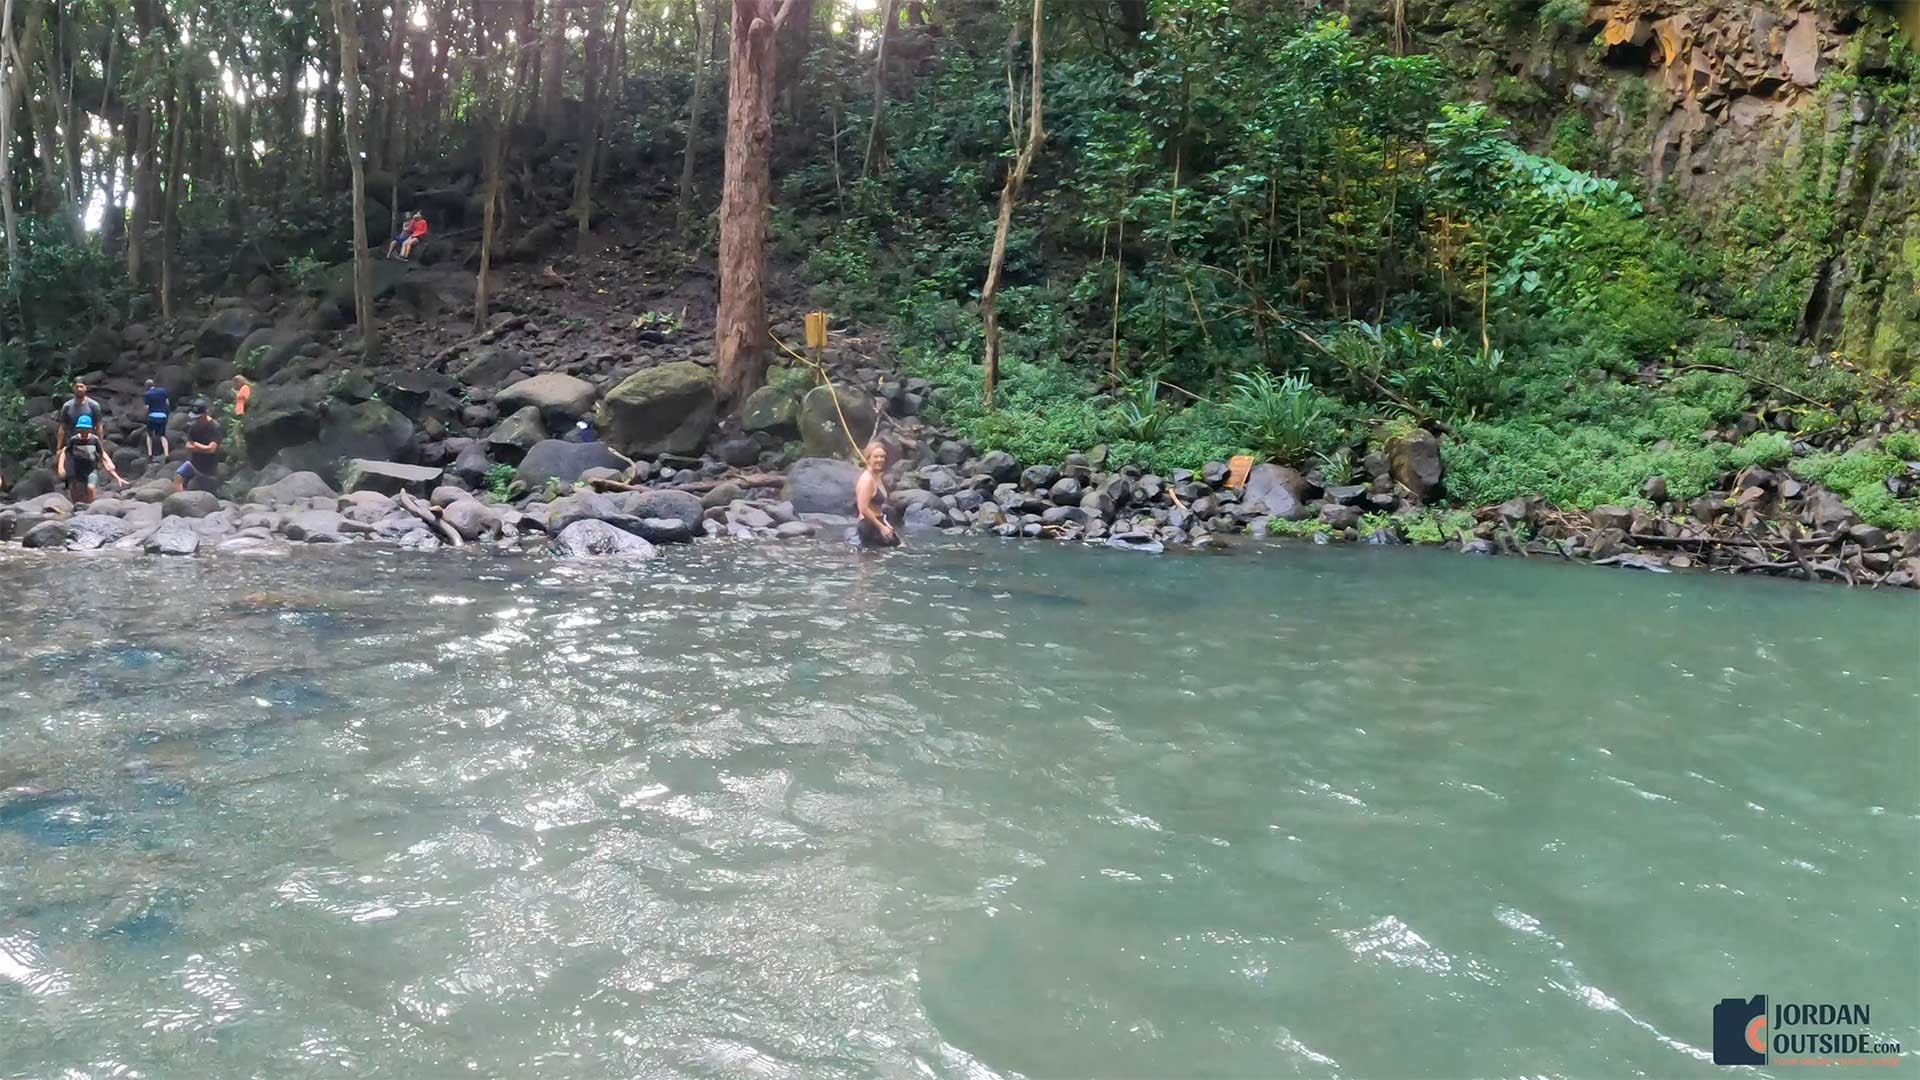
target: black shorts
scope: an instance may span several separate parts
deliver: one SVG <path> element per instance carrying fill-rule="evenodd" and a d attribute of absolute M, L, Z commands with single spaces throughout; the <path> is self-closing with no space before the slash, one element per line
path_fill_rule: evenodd
<path fill-rule="evenodd" d="M 168 417 L 163 416 L 157 417 L 150 415 L 147 419 L 147 431 L 149 435 L 159 439 L 167 436 Z"/>
<path fill-rule="evenodd" d="M 900 543 L 897 533 L 884 533 L 879 526 L 869 519 L 861 518 L 856 522 L 856 534 L 861 546 L 871 548 L 890 548 Z"/>

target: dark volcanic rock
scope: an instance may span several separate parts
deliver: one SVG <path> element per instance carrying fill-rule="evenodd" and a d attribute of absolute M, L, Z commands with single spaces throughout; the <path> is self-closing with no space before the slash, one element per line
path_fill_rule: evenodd
<path fill-rule="evenodd" d="M 162 521 L 145 541 L 143 547 L 146 553 L 176 556 L 190 556 L 196 553 L 200 545 L 200 536 L 189 519 L 182 517 L 171 517 Z"/>
<path fill-rule="evenodd" d="M 980 471 L 991 477 L 996 484 L 1014 482 L 1020 472 L 1017 461 L 1008 453 L 996 450 L 988 453 L 981 458 L 979 464 Z"/>
<path fill-rule="evenodd" d="M 162 505 L 162 517 L 202 518 L 220 510 L 219 498 L 210 492 L 190 490 L 177 492 L 167 496 Z"/>
<path fill-rule="evenodd" d="M 1261 464 L 1253 467 L 1244 486 L 1240 504 L 1243 511 L 1254 514 L 1265 514 L 1291 521 L 1305 520 L 1310 514 L 1305 502 L 1310 486 L 1302 475 L 1289 467 L 1273 464 Z"/>
<path fill-rule="evenodd" d="M 542 490 L 550 480 L 568 484 L 578 481 L 583 473 L 593 468 L 626 469 L 626 463 L 608 446 L 602 442 L 580 443 L 548 439 L 533 444 L 519 463 L 517 477 L 535 491 Z"/>
<path fill-rule="evenodd" d="M 583 558 L 609 556 L 618 556 L 644 559 L 656 556 L 656 550 L 652 544 L 643 538 L 598 520 L 588 519 L 573 522 L 562 529 L 552 542 L 549 549 L 553 555 L 563 558 Z"/>
<path fill-rule="evenodd" d="M 697 451 L 713 424 L 717 408 L 713 372 L 691 361 L 679 361 L 636 372 L 610 391 L 598 406 L 598 424 L 607 441 L 626 454 L 652 456 L 664 453 L 688 454 Z"/>
<path fill-rule="evenodd" d="M 1416 430 L 1392 441 L 1387 447 L 1390 473 L 1395 481 L 1403 486 L 1422 502 L 1429 502 L 1442 493 L 1444 473 L 1438 440 L 1431 434 L 1423 430 Z"/>
<path fill-rule="evenodd" d="M 385 461 L 356 458 L 349 460 L 342 472 L 342 484 L 347 492 L 373 492 L 388 495 L 410 492 L 417 494 L 428 494 L 442 479 L 443 469 Z"/>
<path fill-rule="evenodd" d="M 809 391 L 801 400 L 798 419 L 804 451 L 810 457 L 851 457 L 873 437 L 877 422 L 873 398 L 847 386 L 818 386 Z"/>
<path fill-rule="evenodd" d="M 797 461 L 789 468 L 784 498 L 792 504 L 796 513 L 816 513 L 855 516 L 854 488 L 861 470 L 851 462 L 822 458 L 808 458 Z"/>
<path fill-rule="evenodd" d="M 486 445 L 490 454 L 510 462 L 518 462 L 534 446 L 548 437 L 539 408 L 529 405 L 515 412 L 504 420 L 487 436 Z"/>
<path fill-rule="evenodd" d="M 288 504 L 299 499 L 321 497 L 332 498 L 337 494 L 318 473 L 310 472 L 294 472 L 275 482 L 254 487 L 248 494 L 247 501 L 261 505 Z"/>
<path fill-rule="evenodd" d="M 644 521 L 650 519 L 666 519 L 680 521 L 690 529 L 697 529 L 705 513 L 700 499 L 691 493 L 682 491 L 654 489 L 628 494 L 623 502 L 627 515 Z"/>
<path fill-rule="evenodd" d="M 24 546 L 30 548 L 54 548 L 64 546 L 71 537 L 71 529 L 68 521 L 64 519 L 47 519 L 38 522 L 25 530 L 22 540 Z"/>

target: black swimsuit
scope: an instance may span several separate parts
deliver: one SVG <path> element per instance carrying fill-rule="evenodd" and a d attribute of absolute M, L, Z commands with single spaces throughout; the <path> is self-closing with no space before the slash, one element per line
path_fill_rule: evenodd
<path fill-rule="evenodd" d="M 863 516 L 857 521 L 856 530 L 861 545 L 867 547 L 888 547 L 897 546 L 900 542 L 897 534 L 885 532 L 871 519 Z M 873 492 L 868 502 L 869 508 L 883 520 L 886 516 L 886 493 L 883 482 L 876 480 Z"/>

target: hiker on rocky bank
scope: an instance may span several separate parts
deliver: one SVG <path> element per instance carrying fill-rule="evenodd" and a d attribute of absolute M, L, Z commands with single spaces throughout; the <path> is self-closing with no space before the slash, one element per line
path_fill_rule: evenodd
<path fill-rule="evenodd" d="M 235 393 L 233 413 L 235 417 L 244 417 L 253 389 L 251 382 L 242 374 L 236 374 L 233 378 Z"/>
<path fill-rule="evenodd" d="M 390 244 L 387 255 L 390 259 L 397 257 L 403 261 L 409 259 L 414 248 L 428 233 L 428 226 L 423 214 L 417 210 L 410 213 L 400 232 Z"/>
<path fill-rule="evenodd" d="M 410 238 L 413 221 L 419 212 L 415 211 L 408 213 L 401 223 L 399 230 L 391 240 L 385 258 L 390 259 L 396 258 L 400 246 Z"/>
<path fill-rule="evenodd" d="M 116 483 L 124 484 L 125 480 L 118 472 L 100 437 L 93 414 L 83 412 L 76 419 L 73 431 L 66 436 L 63 449 L 56 457 L 55 469 L 58 479 L 64 483 L 69 501 L 77 506 L 90 504 L 97 493 L 97 473 L 104 470 Z"/>
<path fill-rule="evenodd" d="M 163 459 L 171 452 L 168 443 L 167 426 L 171 411 L 170 397 L 166 389 L 157 385 L 153 379 L 147 379 L 143 396 L 147 411 L 146 416 L 145 442 L 148 457 Z"/>
<path fill-rule="evenodd" d="M 175 491 L 183 491 L 189 489 L 217 493 L 219 488 L 220 430 L 207 403 L 203 400 L 196 403 L 192 420 L 187 431 L 188 460 L 181 465 L 175 476 Z"/>
<path fill-rule="evenodd" d="M 856 525 L 856 533 L 861 546 L 869 548 L 888 548 L 900 545 L 901 539 L 886 517 L 887 491 L 882 477 L 888 458 L 886 447 L 876 438 L 868 444 L 864 452 L 865 468 L 856 482 L 855 497 L 858 519 Z"/>
<path fill-rule="evenodd" d="M 72 385 L 73 395 L 61 407 L 57 415 L 55 455 L 57 462 L 63 458 L 70 437 L 80 417 L 85 416 L 90 417 L 90 426 L 97 430 L 103 425 L 104 413 L 99 403 L 90 397 L 89 388 L 83 380 L 76 380 Z"/>

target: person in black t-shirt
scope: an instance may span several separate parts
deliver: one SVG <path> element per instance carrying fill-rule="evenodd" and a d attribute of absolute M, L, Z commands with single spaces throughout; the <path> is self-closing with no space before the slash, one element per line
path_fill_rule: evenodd
<path fill-rule="evenodd" d="M 176 472 L 175 485 L 177 491 L 191 489 L 217 493 L 219 485 L 220 443 L 221 433 L 217 422 L 203 401 L 196 404 L 186 435 L 188 458 Z"/>
<path fill-rule="evenodd" d="M 97 434 L 103 426 L 104 414 L 98 402 L 89 396 L 89 388 L 83 380 L 76 380 L 73 384 L 73 396 L 62 405 L 58 414 L 59 422 L 56 431 L 56 460 L 64 457 L 68 442 L 81 416 L 91 417 L 91 426 Z"/>

